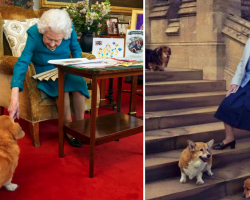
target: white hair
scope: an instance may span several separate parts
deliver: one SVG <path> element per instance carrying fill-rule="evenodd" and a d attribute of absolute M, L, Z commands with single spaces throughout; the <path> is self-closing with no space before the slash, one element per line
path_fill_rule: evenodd
<path fill-rule="evenodd" d="M 44 12 L 37 24 L 38 30 L 41 34 L 43 34 L 47 31 L 51 31 L 64 34 L 64 39 L 69 39 L 71 36 L 72 31 L 72 27 L 71 20 L 68 13 L 64 10 L 56 9 L 51 9 L 49 10 Z"/>

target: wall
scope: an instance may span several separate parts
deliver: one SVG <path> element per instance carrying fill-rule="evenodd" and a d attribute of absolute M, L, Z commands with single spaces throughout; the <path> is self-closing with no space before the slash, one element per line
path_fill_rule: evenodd
<path fill-rule="evenodd" d="M 39 8 L 39 0 L 33 0 L 34 4 L 33 8 L 34 10 L 38 10 Z"/>
<path fill-rule="evenodd" d="M 222 31 L 223 32 L 225 37 L 226 51 L 226 62 L 224 72 L 224 78 L 227 82 L 227 88 L 229 88 L 231 83 L 231 80 L 234 75 L 238 65 L 243 53 L 244 47 L 250 35 L 250 22 L 245 20 L 241 18 L 236 15 L 229 15 L 226 20 L 223 28 Z"/>
<path fill-rule="evenodd" d="M 226 49 L 225 37 L 222 31 L 228 12 L 240 15 L 240 10 L 234 9 L 230 7 L 231 2 L 240 5 L 240 0 L 183 0 L 178 12 L 178 18 L 172 22 L 165 17 L 147 19 L 146 23 L 150 25 L 150 33 L 146 30 L 146 47 L 153 49 L 161 45 L 166 45 L 171 47 L 172 53 L 171 58 L 169 63 L 169 67 L 199 69 L 203 69 L 204 79 L 213 80 L 224 80 L 224 69 L 226 65 L 226 58 L 227 54 Z M 150 14 L 149 4 L 145 6 L 148 8 Z"/>

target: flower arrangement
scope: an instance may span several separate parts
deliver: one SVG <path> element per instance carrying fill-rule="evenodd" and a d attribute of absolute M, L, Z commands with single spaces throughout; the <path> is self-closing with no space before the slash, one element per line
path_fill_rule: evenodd
<path fill-rule="evenodd" d="M 99 4 L 98 1 L 94 4 L 92 5 L 90 1 L 88 0 L 78 1 L 75 6 L 71 0 L 71 4 L 66 7 L 66 11 L 68 12 L 71 19 L 74 25 L 76 32 L 91 32 L 96 33 L 102 29 L 102 28 L 107 25 L 103 22 L 110 18 L 109 11 L 110 13 L 110 4 L 109 0 L 106 0 L 106 1 Z"/>

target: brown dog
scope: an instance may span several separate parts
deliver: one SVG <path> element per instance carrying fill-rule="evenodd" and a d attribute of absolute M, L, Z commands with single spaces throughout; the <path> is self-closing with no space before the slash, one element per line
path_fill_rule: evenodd
<path fill-rule="evenodd" d="M 244 185 L 243 184 L 244 191 L 242 195 L 243 198 L 249 198 L 250 196 L 250 178 L 249 178 L 245 180 Z"/>
<path fill-rule="evenodd" d="M 171 49 L 169 47 L 165 46 L 160 46 L 153 50 L 149 49 L 146 49 L 146 69 L 148 69 L 152 71 L 164 71 L 164 68 L 166 68 L 168 64 L 170 57 L 171 53 Z"/>
<path fill-rule="evenodd" d="M 11 117 L 2 115 L 4 116 L 0 116 L 0 188 L 4 185 L 6 189 L 10 191 L 14 191 L 19 186 L 16 184 L 11 183 L 12 178 L 16 168 L 18 164 L 20 149 L 18 145 L 16 140 L 19 139 L 23 138 L 25 134 L 18 123 L 14 123 L 13 119 Z"/>

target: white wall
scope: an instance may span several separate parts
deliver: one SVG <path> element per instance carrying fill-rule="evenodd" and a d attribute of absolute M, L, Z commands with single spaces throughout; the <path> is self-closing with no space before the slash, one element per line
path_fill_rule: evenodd
<path fill-rule="evenodd" d="M 39 0 L 33 0 L 34 4 L 33 8 L 34 10 L 38 10 L 39 8 Z"/>

